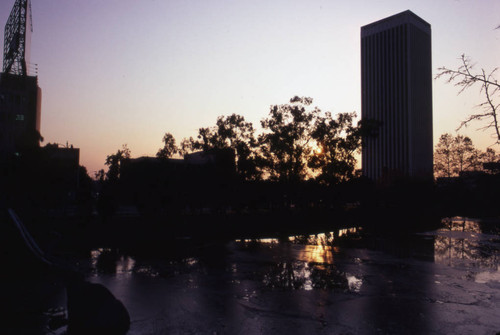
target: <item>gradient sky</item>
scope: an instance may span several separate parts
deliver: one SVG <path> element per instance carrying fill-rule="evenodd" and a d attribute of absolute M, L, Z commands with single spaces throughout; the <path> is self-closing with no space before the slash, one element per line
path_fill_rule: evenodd
<path fill-rule="evenodd" d="M 46 142 L 69 143 L 81 149 L 80 160 L 90 173 L 104 167 L 105 157 L 127 143 L 134 157 L 155 154 L 162 145 L 161 140 L 165 132 L 171 132 L 179 143 L 184 137 L 195 136 L 199 127 L 213 126 L 218 115 L 241 114 L 256 126 L 268 113 L 270 105 L 285 103 L 294 95 L 310 96 L 320 109 L 334 113 L 356 111 L 360 114 L 360 26 L 409 9 L 432 25 L 433 73 L 441 66 L 457 67 L 461 53 L 466 53 L 481 67 L 490 70 L 500 65 L 500 22 L 500 1 L 496 0 L 369 0 L 331 1 L 267 0 L 238 1 L 220 0 L 32 0 L 33 28 L 30 62 L 38 64 L 39 84 L 43 91 L 41 132 Z M 434 142 L 444 132 L 453 132 L 481 100 L 478 88 L 457 96 L 458 89 L 442 80 L 434 80 Z M 479 124 L 473 124 L 465 131 L 482 150 L 493 143 L 492 131 L 478 132 Z M 0 24 L 4 26 L 15 0 L 2 0 L 0 4 Z M 492 147 L 500 152 L 499 145 Z"/>

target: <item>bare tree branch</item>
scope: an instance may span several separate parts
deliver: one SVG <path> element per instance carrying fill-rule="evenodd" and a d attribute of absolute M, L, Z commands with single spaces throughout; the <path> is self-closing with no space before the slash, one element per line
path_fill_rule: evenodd
<path fill-rule="evenodd" d="M 456 69 L 450 69 L 446 67 L 442 67 L 438 68 L 438 73 L 434 79 L 445 78 L 447 83 L 452 83 L 460 88 L 458 95 L 476 84 L 480 84 L 480 92 L 484 94 L 486 100 L 475 107 L 483 109 L 482 113 L 473 114 L 463 121 L 461 123 L 457 130 L 467 126 L 471 121 L 479 121 L 485 119 L 493 119 L 488 125 L 479 129 L 485 130 L 493 128 L 496 135 L 496 143 L 500 143 L 500 126 L 498 113 L 500 106 L 495 103 L 495 99 L 500 95 L 500 84 L 495 77 L 495 73 L 498 69 L 497 67 L 487 74 L 483 68 L 480 72 L 473 72 L 474 65 L 464 54 L 461 57 L 461 65 Z"/>

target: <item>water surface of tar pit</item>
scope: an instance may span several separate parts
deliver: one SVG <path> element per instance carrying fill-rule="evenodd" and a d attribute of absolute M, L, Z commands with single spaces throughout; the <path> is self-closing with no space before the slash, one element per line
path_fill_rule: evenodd
<path fill-rule="evenodd" d="M 384 238 L 340 240 L 338 236 L 349 232 L 292 237 L 277 239 L 239 240 L 221 244 L 204 244 L 193 246 L 189 251 L 154 256 L 135 254 L 113 249 L 92 249 L 89 259 L 80 259 L 80 268 L 86 272 L 88 281 L 106 286 L 128 309 L 131 319 L 129 334 L 495 334 L 500 331 L 500 273 L 498 269 L 500 244 L 497 225 L 471 220 L 456 218 L 447 222 L 447 228 L 402 239 Z M 65 334 L 63 326 L 46 330 L 48 334 Z M 64 304 L 51 309 L 55 316 L 64 314 Z"/>

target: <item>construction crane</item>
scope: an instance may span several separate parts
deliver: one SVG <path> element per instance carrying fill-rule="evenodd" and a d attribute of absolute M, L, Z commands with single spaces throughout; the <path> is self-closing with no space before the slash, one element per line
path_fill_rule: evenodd
<path fill-rule="evenodd" d="M 33 30 L 32 26 L 31 7 L 30 0 L 16 0 L 7 22 L 5 26 L 4 41 L 3 68 L 3 72 L 18 75 L 27 76 L 28 74 L 27 64 L 29 63 L 29 50 L 31 34 Z"/>

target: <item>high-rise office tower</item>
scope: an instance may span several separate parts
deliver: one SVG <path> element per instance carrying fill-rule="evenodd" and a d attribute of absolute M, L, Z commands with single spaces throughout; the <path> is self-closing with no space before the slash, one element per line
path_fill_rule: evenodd
<path fill-rule="evenodd" d="M 433 164 L 432 120 L 432 78 L 431 55 L 431 26 L 426 22 L 408 10 L 403 12 L 361 27 L 361 71 L 362 93 L 362 120 L 379 120 L 379 126 L 372 135 L 365 138 L 362 150 L 362 173 L 373 180 L 393 179 L 403 177 L 432 178 Z"/>

